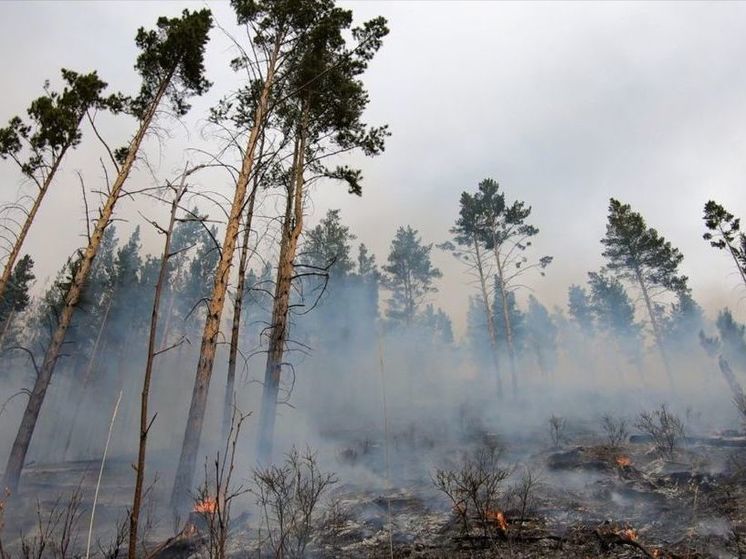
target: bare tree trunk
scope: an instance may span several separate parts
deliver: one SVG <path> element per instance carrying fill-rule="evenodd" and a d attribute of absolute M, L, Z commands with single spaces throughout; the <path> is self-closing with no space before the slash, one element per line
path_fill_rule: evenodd
<path fill-rule="evenodd" d="M 281 37 L 279 33 L 268 64 L 266 77 L 255 113 L 254 119 L 235 190 L 226 230 L 220 258 L 216 271 L 213 290 L 209 303 L 202 338 L 192 397 L 178 466 L 171 497 L 171 507 L 178 512 L 187 506 L 194 474 L 207 404 L 208 391 L 213 369 L 221 317 L 224 306 L 226 293 L 248 184 L 254 170 L 255 154 L 264 125 L 269 105 L 270 94 L 274 80 L 276 64 L 280 49 Z"/>
<path fill-rule="evenodd" d="M 98 354 L 98 350 L 107 322 L 113 299 L 109 297 L 101 322 L 87 367 L 83 377 L 83 382 L 78 394 L 74 412 L 70 425 L 63 452 L 63 460 L 67 459 L 69 447 L 76 427 L 77 419 L 81 406 L 87 394 L 87 390 Z"/>
<path fill-rule="evenodd" d="M 142 120 L 138 131 L 130 143 L 127 156 L 108 195 L 75 275 L 74 279 L 66 295 L 64 307 L 61 312 L 57 326 L 47 350 L 32 390 L 7 463 L 4 476 L 4 486 L 14 493 L 17 489 L 24 463 L 47 390 L 68 329 L 82 292 L 91 270 L 94 259 L 100 246 L 105 229 L 110 223 L 115 205 L 119 198 L 124 184 L 134 163 L 141 144 L 149 128 L 158 106 L 170 82 L 171 75 L 168 75 L 160 85 L 152 102 Z"/>
<path fill-rule="evenodd" d="M 659 326 L 645 282 L 639 270 L 635 269 L 635 273 L 641 290 L 653 331 L 655 341 L 660 353 L 671 388 L 674 388 L 674 381 L 667 353 L 662 338 Z"/>
<path fill-rule="evenodd" d="M 233 414 L 234 391 L 240 329 L 241 316 L 245 286 L 245 280 L 248 257 L 248 248 L 254 208 L 258 184 L 258 174 L 255 174 L 253 188 L 249 198 L 249 203 L 246 216 L 239 260 L 238 277 L 233 312 L 228 369 L 224 402 L 224 410 L 222 429 L 223 440 L 227 440 L 230 433 Z M 259 164 L 261 160 L 261 149 L 260 147 Z"/>
<path fill-rule="evenodd" d="M 157 354 L 156 347 L 156 342 L 160 303 L 162 290 L 167 276 L 168 262 L 171 256 L 171 241 L 177 213 L 180 202 L 186 190 L 185 183 L 188 173 L 185 168 L 179 187 L 175 190 L 167 230 L 160 229 L 165 235 L 164 246 L 157 284 L 156 283 L 151 316 L 147 358 L 141 396 L 138 456 L 136 468 L 136 480 L 132 508 L 130 516 L 128 559 L 137 559 L 137 548 L 139 516 L 142 504 L 143 488 L 145 473 L 145 462 L 147 439 L 150 428 L 156 416 L 150 419 L 148 410 L 149 396 L 154 360 Z"/>
<path fill-rule="evenodd" d="M 38 190 L 37 194 L 18 235 L 5 264 L 2 275 L 0 278 L 0 300 L 2 300 L 16 262 L 31 226 L 34 220 L 44 198 L 47 193 L 62 160 L 70 145 L 66 145 L 62 149 L 50 168 L 48 173 L 40 185 L 37 181 Z M 78 121 L 78 126 L 81 123 L 82 117 Z"/>
<path fill-rule="evenodd" d="M 491 351 L 496 377 L 497 393 L 501 398 L 503 393 L 502 380 L 499 367 L 498 346 L 497 337 L 494 324 L 494 318 L 489 299 L 480 247 L 475 235 L 473 241 L 475 252 L 477 269 L 479 277 L 481 292 L 486 316 L 488 333 L 490 338 Z"/>
<path fill-rule="evenodd" d="M 517 374 L 512 326 L 509 313 L 508 304 L 508 292 L 503 277 L 503 267 L 497 244 L 495 242 L 494 253 L 498 269 L 498 290 L 501 298 L 503 319 L 511 372 L 511 380 L 513 395 L 517 395 Z"/>
<path fill-rule="evenodd" d="M 262 463 L 269 463 L 271 459 L 277 405 L 285 345 L 287 338 L 289 303 L 295 257 L 299 238 L 302 231 L 303 219 L 304 161 L 306 146 L 306 129 L 305 122 L 301 125 L 296 138 L 293 162 L 293 174 L 288 185 L 287 200 L 273 305 L 271 329 L 265 373 L 259 427 L 259 435 L 257 452 L 258 460 Z"/>

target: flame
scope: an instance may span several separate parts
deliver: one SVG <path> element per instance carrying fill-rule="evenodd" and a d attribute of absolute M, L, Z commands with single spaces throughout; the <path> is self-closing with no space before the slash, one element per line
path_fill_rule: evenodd
<path fill-rule="evenodd" d="M 618 535 L 623 539 L 629 541 L 633 541 L 633 542 L 637 541 L 637 531 L 631 528 L 627 528 L 620 531 Z"/>
<path fill-rule="evenodd" d="M 216 512 L 217 508 L 217 502 L 215 498 L 209 496 L 204 499 L 196 503 L 194 507 L 194 512 L 198 513 L 207 514 L 212 514 Z"/>
<path fill-rule="evenodd" d="M 620 456 L 616 458 L 616 463 L 619 467 L 623 468 L 628 467 L 632 465 L 632 463 L 631 459 L 627 456 Z"/>
<path fill-rule="evenodd" d="M 659 548 L 655 548 L 652 550 L 652 554 L 654 558 L 658 559 L 663 557 L 661 550 Z"/>
<path fill-rule="evenodd" d="M 507 520 L 503 512 L 496 510 L 487 510 L 487 516 L 490 520 L 494 521 L 503 532 L 507 532 L 508 528 Z"/>

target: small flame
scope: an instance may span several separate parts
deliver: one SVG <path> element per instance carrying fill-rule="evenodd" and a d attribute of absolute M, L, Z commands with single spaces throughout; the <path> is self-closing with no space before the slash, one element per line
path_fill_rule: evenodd
<path fill-rule="evenodd" d="M 659 548 L 655 548 L 652 550 L 652 554 L 654 558 L 658 559 L 663 557 L 661 550 Z"/>
<path fill-rule="evenodd" d="M 503 512 L 498 510 L 487 510 L 487 516 L 490 520 L 494 521 L 503 532 L 507 532 L 508 528 L 507 520 Z"/>
<path fill-rule="evenodd" d="M 194 507 L 194 512 L 204 514 L 212 514 L 216 512 L 217 508 L 217 502 L 215 498 L 207 497 L 202 500 L 197 502 Z"/>
<path fill-rule="evenodd" d="M 629 467 L 633 464 L 630 458 L 626 456 L 620 456 L 616 458 L 616 462 L 618 466 L 622 468 Z"/>
<path fill-rule="evenodd" d="M 619 535 L 622 539 L 633 542 L 637 541 L 637 531 L 631 528 L 627 528 L 619 532 Z"/>

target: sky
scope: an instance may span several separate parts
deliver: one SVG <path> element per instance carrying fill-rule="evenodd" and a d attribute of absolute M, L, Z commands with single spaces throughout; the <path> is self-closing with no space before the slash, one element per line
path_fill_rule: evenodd
<path fill-rule="evenodd" d="M 686 255 L 682 271 L 689 276 L 694 297 L 711 317 L 725 304 L 746 320 L 746 300 L 729 259 L 703 241 L 702 206 L 713 198 L 737 215 L 746 216 L 746 66 L 742 63 L 746 45 L 746 3 L 574 3 L 406 2 L 344 2 L 359 22 L 383 14 L 392 30 L 364 78 L 371 100 L 367 115 L 370 124 L 388 123 L 392 133 L 383 156 L 356 160 L 365 175 L 363 198 L 350 196 L 342 185 L 329 183 L 316 185 L 309 223 L 313 226 L 329 208 L 341 208 L 343 219 L 382 262 L 398 225 L 412 225 L 427 243 L 444 242 L 457 215 L 459 195 L 487 177 L 498 180 L 510 199 L 522 199 L 534 209 L 530 220 L 541 230 L 531 254 L 555 256 L 546 276 L 525 279 L 542 302 L 564 307 L 569 284 L 585 282 L 586 273 L 599 268 L 609 197 L 627 202 Z M 132 92 L 139 86 L 133 66 L 137 53 L 133 39 L 138 26 L 152 26 L 158 17 L 206 5 L 201 2 L 57 2 L 0 2 L 0 77 L 0 123 L 23 111 L 47 78 L 58 84 L 59 68 L 97 71 L 113 90 Z M 99 151 L 87 141 L 64 164 L 64 172 L 45 204 L 25 246 L 37 263 L 37 285 L 42 287 L 83 239 L 84 223 L 78 169 L 92 192 L 100 182 Z M 214 86 L 205 98 L 197 100 L 184 123 L 164 123 L 171 137 L 148 143 L 148 154 L 159 180 L 172 177 L 190 156 L 188 147 L 214 145 L 201 131 L 208 108 L 240 82 L 227 64 L 232 55 L 230 40 L 217 28 L 208 49 L 207 73 Z M 452 316 L 457 333 L 463 332 L 468 295 L 476 292 L 463 268 L 448 255 L 433 248 L 434 261 L 445 273 L 432 300 Z M 141 224 L 147 251 L 158 252 L 159 239 L 142 217 L 159 210 L 126 200 L 118 210 L 122 230 Z M 9 201 L 28 190 L 10 162 L 0 161 L 1 200 Z M 132 121 L 120 119 L 102 124 L 108 138 L 116 145 L 124 144 L 135 129 Z M 228 3 L 208 2 L 219 24 L 240 39 Z M 133 180 L 150 181 L 143 171 Z M 214 186 L 229 192 L 225 182 Z"/>

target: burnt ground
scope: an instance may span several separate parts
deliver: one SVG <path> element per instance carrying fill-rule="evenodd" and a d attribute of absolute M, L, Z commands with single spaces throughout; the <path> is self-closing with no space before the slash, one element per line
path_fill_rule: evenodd
<path fill-rule="evenodd" d="M 368 436 L 334 441 L 340 480 L 333 492 L 336 513 L 315 530 L 307 553 L 308 557 L 389 557 L 393 557 L 438 558 L 510 557 L 515 558 L 734 558 L 746 556 L 746 439 L 734 434 L 713 434 L 688 439 L 669 458 L 663 458 L 646 437 L 635 436 L 615 449 L 601 443 L 598 436 L 579 435 L 557 447 L 530 438 L 511 442 L 501 460 L 512 473 L 501 486 L 498 504 L 506 524 L 495 521 L 486 526 L 473 522 L 470 531 L 464 531 L 448 499 L 436 490 L 430 478 L 436 465 L 446 463 L 458 469 L 458 456 L 465 448 L 494 443 L 497 437 L 482 431 L 466 443 L 448 445 L 410 429 L 391 436 L 389 470 L 390 485 L 386 483 L 383 443 Z M 70 547 L 80 552 L 85 545 L 92 495 L 98 473 L 98 462 L 83 461 L 60 464 L 32 464 L 24 474 L 22 499 L 6 505 L 4 539 L 6 549 L 19 545 L 21 531 L 32 537 L 35 529 L 37 504 L 45 514 L 56 504 L 64 512 L 68 496 L 80 486 L 82 498 Z M 117 524 L 122 525 L 131 493 L 132 470 L 127 460 L 113 458 L 108 462 L 96 515 L 96 529 L 92 549 L 97 557 L 112 556 Z M 147 557 L 206 557 L 199 548 L 200 534 L 172 539 L 184 524 L 155 504 L 165 501 L 164 488 L 153 487 L 144 514 Z M 271 557 L 267 550 L 257 549 L 256 516 L 249 510 L 235 510 L 229 547 L 231 557 Z M 513 489 L 528 466 L 537 480 L 523 511 Z M 349 481 L 344 473 L 364 471 L 357 481 Z"/>

